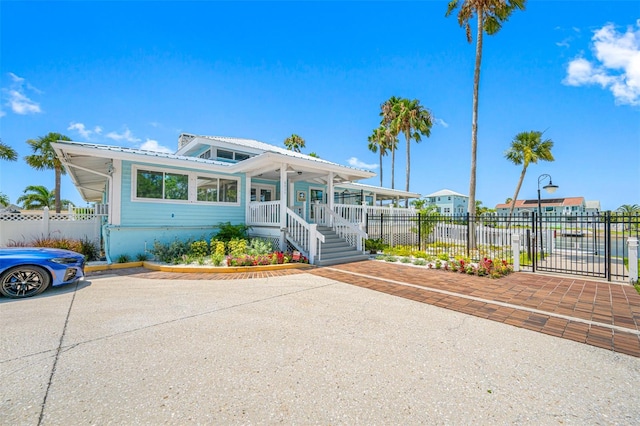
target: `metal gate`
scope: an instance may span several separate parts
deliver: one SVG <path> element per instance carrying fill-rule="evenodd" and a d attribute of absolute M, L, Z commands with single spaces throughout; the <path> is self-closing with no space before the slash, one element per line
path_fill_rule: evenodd
<path fill-rule="evenodd" d="M 528 236 L 525 256 L 521 264 L 534 272 L 540 271 L 586 276 L 610 280 L 624 280 L 628 278 L 628 247 L 627 242 L 630 237 L 639 237 L 640 215 L 625 215 L 608 212 L 593 214 L 549 215 L 538 215 L 534 212 L 531 217 L 531 232 Z"/>

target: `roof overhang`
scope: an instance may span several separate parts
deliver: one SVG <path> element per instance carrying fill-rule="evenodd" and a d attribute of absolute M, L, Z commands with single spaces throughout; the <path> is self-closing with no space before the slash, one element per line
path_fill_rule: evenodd
<path fill-rule="evenodd" d="M 336 185 L 338 189 L 347 189 L 351 191 L 362 191 L 365 193 L 376 194 L 376 200 L 384 200 L 407 199 L 405 198 L 414 199 L 421 198 L 421 194 L 417 193 L 387 188 L 371 185 L 350 182 L 348 183 L 341 183 Z"/>

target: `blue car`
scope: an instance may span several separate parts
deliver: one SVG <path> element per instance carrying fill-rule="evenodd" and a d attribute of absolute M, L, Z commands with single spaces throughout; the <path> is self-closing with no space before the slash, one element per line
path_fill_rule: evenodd
<path fill-rule="evenodd" d="M 33 296 L 41 293 L 49 287 L 73 283 L 84 278 L 84 270 L 85 260 L 83 255 L 72 251 L 60 249 L 33 247 L 13 247 L 9 248 L 0 248 L 0 294 L 10 298 L 21 298 Z"/>

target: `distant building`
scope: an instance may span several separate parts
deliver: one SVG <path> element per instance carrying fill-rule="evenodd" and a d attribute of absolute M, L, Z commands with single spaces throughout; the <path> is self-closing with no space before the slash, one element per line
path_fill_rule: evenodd
<path fill-rule="evenodd" d="M 541 207 L 542 215 L 579 215 L 594 212 L 599 206 L 599 201 L 589 201 L 589 209 L 584 197 L 566 197 L 564 198 L 541 199 Z M 528 216 L 534 211 L 538 211 L 538 199 L 529 199 L 527 200 L 516 200 L 514 211 L 516 215 Z M 509 214 L 511 205 L 510 203 L 496 204 L 496 212 L 501 215 Z"/>
<path fill-rule="evenodd" d="M 593 201 L 586 201 L 586 213 L 591 214 L 596 214 L 602 211 L 601 208 L 600 202 L 596 200 L 591 200 Z"/>
<path fill-rule="evenodd" d="M 446 189 L 440 190 L 424 197 L 429 205 L 435 205 L 437 208 L 439 213 L 444 214 L 465 214 L 468 210 L 468 203 L 469 197 L 465 195 Z"/>

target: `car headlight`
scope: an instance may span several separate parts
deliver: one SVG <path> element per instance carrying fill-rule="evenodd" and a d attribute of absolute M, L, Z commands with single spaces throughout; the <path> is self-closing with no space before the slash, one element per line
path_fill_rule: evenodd
<path fill-rule="evenodd" d="M 80 261 L 82 260 L 75 258 L 71 257 L 67 257 L 65 258 L 57 258 L 49 259 L 53 262 L 61 264 L 74 264 L 82 262 Z"/>

